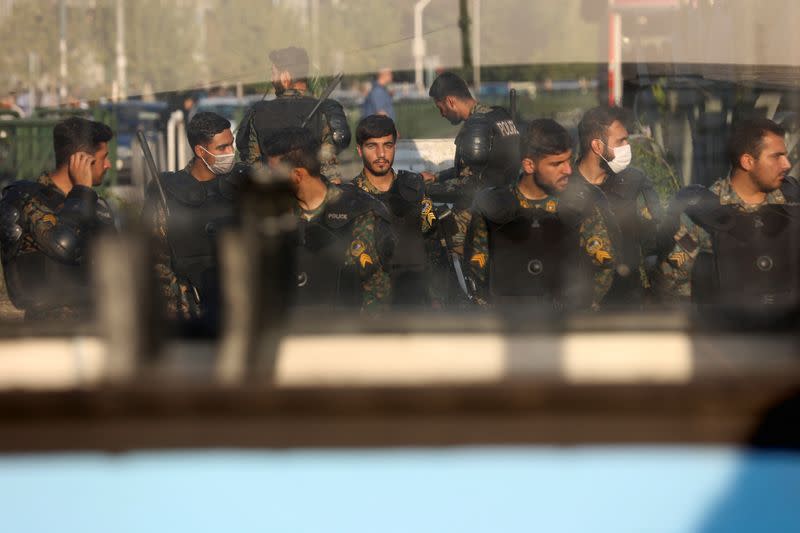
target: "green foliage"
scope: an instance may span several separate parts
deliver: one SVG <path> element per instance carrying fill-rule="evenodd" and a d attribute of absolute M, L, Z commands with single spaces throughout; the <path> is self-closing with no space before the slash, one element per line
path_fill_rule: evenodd
<path fill-rule="evenodd" d="M 665 159 L 661 149 L 653 140 L 643 135 L 632 135 L 630 139 L 633 155 L 633 165 L 647 174 L 652 181 L 662 203 L 666 207 L 670 200 L 681 187 L 677 174 L 670 164 Z"/>

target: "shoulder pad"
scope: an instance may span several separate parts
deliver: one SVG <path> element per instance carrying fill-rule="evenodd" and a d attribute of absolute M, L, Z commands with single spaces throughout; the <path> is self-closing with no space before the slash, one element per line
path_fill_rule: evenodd
<path fill-rule="evenodd" d="M 492 121 L 485 115 L 472 115 L 464 124 L 456 140 L 460 156 L 464 159 L 467 164 L 482 164 L 486 162 L 491 152 L 492 136 Z"/>
<path fill-rule="evenodd" d="M 349 146 L 351 139 L 351 135 L 350 130 L 344 110 L 340 103 L 331 99 L 325 99 L 320 106 L 320 111 L 324 114 L 331 128 L 331 133 L 335 147 L 339 151 Z"/>
<path fill-rule="evenodd" d="M 242 162 L 237 162 L 231 172 L 226 175 L 221 177 L 219 182 L 220 194 L 225 198 L 229 200 L 233 200 L 248 178 L 250 174 L 250 166 Z"/>
<path fill-rule="evenodd" d="M 161 174 L 161 182 L 165 192 L 181 203 L 195 207 L 203 204 L 206 198 L 205 188 L 194 178 L 186 172 L 182 171 L 176 172 L 165 172 Z"/>
<path fill-rule="evenodd" d="M 39 195 L 42 191 L 43 187 L 38 183 L 26 180 L 19 180 L 5 187 L 2 191 L 0 198 L 5 205 L 15 204 L 21 207 L 20 203 L 26 202 L 28 198 Z"/>
<path fill-rule="evenodd" d="M 614 181 L 612 185 L 614 192 L 623 198 L 632 199 L 636 197 L 645 181 L 647 180 L 647 176 L 639 169 L 633 167 L 629 167 L 614 176 Z"/>
<path fill-rule="evenodd" d="M 392 220 L 385 206 L 378 200 L 371 195 L 350 183 L 337 186 L 343 192 L 336 200 L 328 205 L 324 215 L 324 223 L 332 228 L 340 228 L 350 223 L 360 216 L 370 211 L 376 212 L 374 213 L 388 221 Z"/>
<path fill-rule="evenodd" d="M 787 176 L 784 181 L 780 189 L 788 203 L 796 203 L 800 203 L 800 183 L 796 177 Z"/>
<path fill-rule="evenodd" d="M 669 212 L 670 219 L 677 220 L 683 212 L 701 227 L 726 230 L 730 228 L 734 221 L 730 214 L 730 209 L 720 204 L 719 197 L 707 188 L 703 186 L 694 184 L 683 188 L 678 192 L 670 205 Z"/>
<path fill-rule="evenodd" d="M 396 172 L 396 178 L 392 184 L 391 189 L 396 190 L 399 195 L 405 200 L 411 203 L 416 203 L 422 201 L 425 191 L 424 180 L 420 174 L 403 170 Z"/>
<path fill-rule="evenodd" d="M 496 224 L 504 224 L 509 222 L 514 219 L 519 211 L 519 205 L 512 191 L 505 187 L 492 187 L 479 191 L 475 196 L 473 207 L 476 212 L 488 220 Z"/>
<path fill-rule="evenodd" d="M 601 207 L 606 204 L 606 200 L 605 196 L 599 188 L 593 186 L 577 180 L 571 180 L 570 184 L 564 192 L 559 197 L 559 205 L 560 211 L 565 211 L 573 214 L 588 215 L 594 206 L 601 203 Z"/>

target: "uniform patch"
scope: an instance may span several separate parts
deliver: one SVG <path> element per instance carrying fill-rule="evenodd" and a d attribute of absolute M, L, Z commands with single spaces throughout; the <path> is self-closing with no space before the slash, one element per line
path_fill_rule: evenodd
<path fill-rule="evenodd" d="M 587 240 L 586 250 L 598 263 L 603 264 L 605 260 L 610 260 L 611 256 L 609 252 L 603 248 L 603 243 L 599 236 L 592 236 Z"/>
<path fill-rule="evenodd" d="M 357 239 L 351 242 L 350 249 L 350 254 L 354 257 L 360 257 L 365 250 L 366 246 L 364 242 Z"/>
<path fill-rule="evenodd" d="M 371 257 L 366 253 L 361 253 L 359 257 L 359 263 L 362 269 L 366 269 L 368 265 L 372 265 L 373 261 Z"/>
<path fill-rule="evenodd" d="M 47 214 L 42 217 L 41 221 L 49 224 L 56 225 L 57 221 L 56 217 L 52 214 Z"/>
<path fill-rule="evenodd" d="M 476 253 L 471 257 L 470 262 L 475 264 L 481 269 L 485 268 L 486 262 L 486 255 L 482 253 Z"/>
<path fill-rule="evenodd" d="M 687 262 L 688 256 L 685 252 L 672 252 L 668 257 L 668 261 L 676 266 L 680 268 Z"/>
<path fill-rule="evenodd" d="M 643 206 L 640 211 L 641 216 L 645 219 L 648 220 L 652 220 L 652 215 L 649 210 L 647 206 Z"/>
<path fill-rule="evenodd" d="M 555 200 L 550 200 L 546 203 L 545 208 L 545 210 L 550 213 L 552 213 L 556 212 L 557 206 Z"/>
<path fill-rule="evenodd" d="M 433 225 L 434 221 L 436 220 L 436 216 L 433 210 L 432 202 L 429 198 L 425 198 L 422 202 L 422 218 L 426 221 L 428 225 Z"/>

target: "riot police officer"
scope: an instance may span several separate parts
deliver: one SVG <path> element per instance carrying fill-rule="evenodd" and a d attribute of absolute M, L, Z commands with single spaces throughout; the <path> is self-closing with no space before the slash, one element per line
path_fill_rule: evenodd
<path fill-rule="evenodd" d="M 277 96 L 274 100 L 257 102 L 246 112 L 236 136 L 236 145 L 244 162 L 251 164 L 259 160 L 265 152 L 265 143 L 274 132 L 287 127 L 301 126 L 319 101 L 308 94 L 309 59 L 306 51 L 296 46 L 272 51 L 269 55 L 272 65 L 272 81 Z M 350 145 L 351 135 L 344 111 L 340 103 L 327 98 L 306 126 L 321 144 L 322 151 L 323 173 L 329 178 L 338 178 L 337 154 Z"/>
<path fill-rule="evenodd" d="M 54 125 L 53 134 L 56 168 L 53 173 L 44 173 L 36 182 L 19 181 L 5 188 L 0 201 L 0 242 L 5 281 L 12 303 L 18 308 L 24 310 L 26 319 L 83 319 L 90 314 L 92 305 L 88 268 L 92 241 L 100 231 L 113 229 L 113 216 L 108 206 L 92 188 L 102 183 L 103 177 L 111 165 L 108 155 L 108 144 L 113 135 L 111 129 L 104 124 L 73 116 Z"/>
<path fill-rule="evenodd" d="M 521 174 L 513 184 L 487 188 L 476 194 L 465 252 L 473 279 L 478 287 L 477 302 L 496 306 L 515 305 L 537 305 L 556 310 L 598 307 L 609 288 L 614 268 L 614 250 L 603 218 L 597 208 L 585 197 L 565 193 L 571 176 L 572 141 L 567 131 L 552 119 L 539 119 L 531 122 L 521 139 Z"/>
<path fill-rule="evenodd" d="M 695 184 L 681 190 L 671 204 L 662 234 L 667 245 L 658 273 L 658 292 L 667 301 L 690 301 L 698 305 L 758 312 L 796 310 L 800 292 L 800 188 L 796 180 L 786 175 L 791 167 L 787 154 L 784 129 L 767 118 L 741 121 L 734 126 L 729 143 L 732 170 L 728 177 L 717 180 L 709 189 Z"/>
<path fill-rule="evenodd" d="M 428 91 L 442 117 L 455 125 L 464 122 L 455 140 L 456 150 L 453 168 L 443 171 L 436 175 L 426 172 L 422 173 L 427 183 L 426 190 L 435 202 L 445 201 L 453 204 L 457 230 L 450 239 L 456 253 L 463 253 L 464 236 L 469 222 L 470 213 L 469 209 L 475 192 L 484 187 L 504 185 L 518 173 L 519 163 L 519 133 L 511 117 L 505 109 L 482 104 L 472 97 L 464 80 L 450 72 L 444 72 L 436 78 Z"/>
<path fill-rule="evenodd" d="M 228 119 L 211 112 L 200 112 L 194 116 L 187 126 L 187 138 L 194 156 L 187 167 L 177 172 L 161 173 L 161 191 L 157 182 L 151 182 L 147 190 L 143 212 L 144 220 L 152 229 L 156 244 L 156 271 L 170 318 L 190 320 L 203 325 L 212 333 L 217 326 L 219 303 L 218 263 L 216 250 L 219 235 L 222 229 L 233 224 L 236 217 L 234 205 L 245 174 L 243 165 L 235 165 L 234 140 Z"/>
<path fill-rule="evenodd" d="M 434 229 L 436 218 L 431 201 L 425 194 L 423 177 L 417 173 L 393 169 L 397 132 L 393 120 L 386 115 L 370 115 L 361 120 L 356 129 L 357 150 L 363 162 L 363 170 L 352 180 L 353 184 L 382 201 L 392 215 L 392 228 L 397 238 L 397 243 L 390 268 L 393 288 L 393 301 L 395 305 L 423 305 L 429 301 L 425 237 Z"/>
<path fill-rule="evenodd" d="M 606 305 L 641 305 L 650 286 L 657 255 L 657 226 L 661 218 L 661 204 L 650 180 L 641 170 L 630 166 L 632 154 L 625 122 L 625 115 L 620 108 L 602 106 L 586 111 L 579 124 L 578 132 L 581 155 L 572 178 L 572 184 L 592 199 L 599 207 L 604 209 L 615 236 L 619 253 L 613 285 L 605 300 Z"/>
<path fill-rule="evenodd" d="M 275 176 L 287 180 L 296 200 L 295 211 L 298 223 L 296 239 L 295 274 L 296 288 L 294 298 L 296 305 L 303 307 L 348 308 L 373 313 L 386 309 L 391 302 L 391 279 L 388 272 L 395 241 L 390 225 L 390 215 L 381 202 L 352 184 L 338 185 L 322 178 L 319 156 L 319 143 L 309 130 L 297 127 L 276 131 L 266 144 L 266 158 L 269 170 Z"/>

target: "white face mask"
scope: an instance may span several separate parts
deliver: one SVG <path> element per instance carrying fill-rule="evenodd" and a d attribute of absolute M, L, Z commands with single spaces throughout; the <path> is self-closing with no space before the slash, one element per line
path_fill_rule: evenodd
<path fill-rule="evenodd" d="M 215 161 L 213 165 L 209 165 L 205 160 L 201 158 L 209 170 L 216 175 L 223 175 L 229 173 L 232 169 L 234 165 L 235 153 L 215 155 L 210 153 L 210 152 L 201 146 L 200 147 L 201 149 L 210 155 L 214 155 Z"/>
<path fill-rule="evenodd" d="M 606 160 L 601 154 L 601 157 L 608 165 L 611 170 L 616 174 L 621 172 L 627 168 L 630 164 L 632 159 L 632 153 L 630 144 L 624 144 L 626 145 L 619 146 L 613 149 L 614 153 L 614 158 L 610 161 Z"/>

